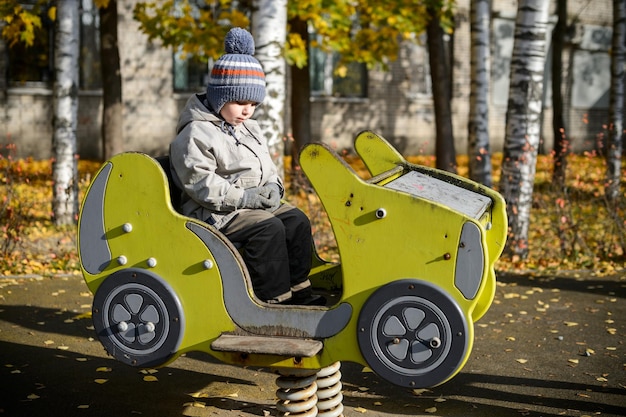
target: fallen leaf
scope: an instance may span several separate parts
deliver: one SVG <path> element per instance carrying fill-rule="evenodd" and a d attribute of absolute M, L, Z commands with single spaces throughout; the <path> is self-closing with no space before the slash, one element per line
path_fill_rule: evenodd
<path fill-rule="evenodd" d="M 565 325 L 569 327 L 578 326 L 578 323 L 574 322 L 569 322 L 568 321 L 564 322 Z"/>
<path fill-rule="evenodd" d="M 569 364 L 570 363 L 577 364 L 579 363 L 579 360 L 577 359 L 568 359 Z"/>
<path fill-rule="evenodd" d="M 96 369 L 96 372 L 111 372 L 112 370 L 112 368 L 108 367 L 100 367 Z"/>
<path fill-rule="evenodd" d="M 70 347 L 63 345 L 61 345 L 57 347 L 57 349 L 62 350 L 68 350 L 69 348 Z"/>
<path fill-rule="evenodd" d="M 421 395 L 426 392 L 427 392 L 431 391 L 427 389 L 414 389 L 412 390 L 413 394 L 418 396 Z"/>
<path fill-rule="evenodd" d="M 50 345 L 55 343 L 55 342 L 51 340 L 48 340 L 44 341 L 45 346 L 46 345 Z"/>
<path fill-rule="evenodd" d="M 431 407 L 424 410 L 427 413 L 435 413 L 437 412 L 437 408 L 435 407 Z"/>
<path fill-rule="evenodd" d="M 375 406 L 382 406 L 382 403 L 378 401 L 377 401 L 373 403 Z"/>
<path fill-rule="evenodd" d="M 35 394 L 31 394 L 27 396 L 27 399 L 31 400 L 38 399 L 41 397 Z"/>
<path fill-rule="evenodd" d="M 528 362 L 528 360 L 526 359 L 516 359 L 517 362 L 521 364 L 524 364 Z"/>
<path fill-rule="evenodd" d="M 182 405 L 188 407 L 201 408 L 205 408 L 206 404 L 207 403 L 194 401 L 195 402 L 191 402 L 185 403 Z"/>
<path fill-rule="evenodd" d="M 360 407 L 356 407 L 355 409 L 354 407 L 354 411 L 361 413 L 366 413 L 367 410 L 364 408 Z"/>
<path fill-rule="evenodd" d="M 194 392 L 196 393 L 188 394 L 193 398 L 207 398 L 210 396 L 206 393 L 202 392 Z"/>
<path fill-rule="evenodd" d="M 107 380 L 109 379 L 96 379 L 93 381 L 99 384 L 103 384 L 109 381 Z"/>
<path fill-rule="evenodd" d="M 362 392 L 368 391 L 370 389 L 367 387 L 361 387 L 363 386 L 359 387 L 358 386 L 358 390 Z"/>
<path fill-rule="evenodd" d="M 76 408 L 81 409 L 88 409 L 89 407 L 89 405 L 80 405 Z"/>
<path fill-rule="evenodd" d="M 143 380 L 146 382 L 154 382 L 158 381 L 158 378 L 154 376 L 150 375 L 148 375 L 143 378 Z"/>

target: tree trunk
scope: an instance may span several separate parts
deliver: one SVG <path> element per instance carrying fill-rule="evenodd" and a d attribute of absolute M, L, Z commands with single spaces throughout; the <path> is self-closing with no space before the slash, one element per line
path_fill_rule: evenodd
<path fill-rule="evenodd" d="M 109 1 L 107 6 L 99 9 L 100 20 L 101 60 L 101 68 L 103 87 L 102 139 L 103 158 L 106 160 L 123 151 L 123 115 L 122 82 L 118 44 L 118 14 L 116 1 Z"/>
<path fill-rule="evenodd" d="M 283 53 L 286 40 L 287 12 L 287 0 L 254 0 L 253 5 L 253 12 L 251 22 L 251 31 L 254 35 L 256 47 L 256 56 L 263 67 L 266 75 L 266 83 L 267 93 L 264 103 L 257 108 L 256 118 L 268 142 L 272 156 L 280 171 L 284 171 L 284 120 L 286 93 L 286 64 Z"/>
<path fill-rule="evenodd" d="M 557 0 L 557 10 L 558 20 L 553 31 L 552 38 L 552 92 L 553 114 L 554 155 L 553 184 L 560 188 L 564 187 L 565 183 L 567 168 L 567 157 L 569 153 L 569 143 L 566 133 L 564 119 L 564 110 L 562 90 L 562 56 L 564 45 L 564 39 L 567 27 L 567 0 Z"/>
<path fill-rule="evenodd" d="M 469 178 L 490 187 L 492 186 L 492 169 L 489 139 L 489 106 L 488 97 L 490 77 L 490 0 L 472 0 L 470 7 L 471 46 L 470 70 L 471 76 L 470 105 L 468 127 L 468 134 Z"/>
<path fill-rule="evenodd" d="M 303 146 L 311 141 L 311 135 L 310 116 L 311 112 L 310 93 L 310 78 L 308 60 L 307 65 L 302 68 L 293 65 L 291 68 L 291 123 L 293 135 L 293 142 L 291 143 L 292 169 L 298 165 L 298 158 L 299 152 Z M 308 35 L 307 22 L 294 17 L 290 22 L 291 31 L 299 34 L 306 43 L 306 48 L 308 52 Z"/>
<path fill-rule="evenodd" d="M 607 169 L 605 191 L 606 196 L 611 203 L 620 196 L 620 180 L 622 151 L 623 147 L 624 125 L 623 117 L 624 107 L 624 66 L 626 58 L 626 2 L 622 0 L 613 0 L 613 32 L 612 39 L 611 72 L 610 106 L 609 111 L 609 132 L 606 150 Z"/>
<path fill-rule="evenodd" d="M 79 77 L 78 73 L 79 43 L 79 2 L 75 0 L 58 0 L 57 5 L 55 50 L 54 58 L 55 76 L 53 92 L 53 153 L 54 157 L 53 166 L 53 198 L 52 207 L 55 224 L 60 225 L 72 224 L 77 221 L 78 207 L 77 141 L 76 137 L 77 121 Z"/>
<path fill-rule="evenodd" d="M 546 38 L 550 2 L 542 0 L 519 0 L 510 72 L 510 86 L 506 122 L 506 128 L 500 190 L 507 203 L 507 212 L 509 220 L 509 230 L 506 251 L 510 255 L 524 259 L 528 257 L 528 231 L 538 148 L 540 141 L 543 82 L 545 60 Z"/>
<path fill-rule="evenodd" d="M 436 134 L 436 164 L 437 168 L 452 172 L 456 172 L 456 156 L 453 131 L 452 127 L 450 97 L 451 99 L 451 88 L 449 74 L 449 68 L 445 52 L 445 47 L 443 39 L 443 32 L 438 15 L 438 10 L 429 7 L 429 22 L 427 26 L 427 39 L 432 85 L 433 102 L 435 112 Z"/>

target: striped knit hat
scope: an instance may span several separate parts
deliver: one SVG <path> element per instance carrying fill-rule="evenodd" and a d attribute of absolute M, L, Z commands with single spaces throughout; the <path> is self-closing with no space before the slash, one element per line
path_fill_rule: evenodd
<path fill-rule="evenodd" d="M 211 71 L 207 88 L 207 100 L 213 111 L 219 113 L 225 104 L 232 101 L 249 101 L 260 103 L 265 99 L 265 74 L 258 60 L 253 57 L 255 50 L 254 39 L 249 32 L 241 28 L 232 28 L 226 35 L 224 43 L 226 53 L 216 61 Z"/>

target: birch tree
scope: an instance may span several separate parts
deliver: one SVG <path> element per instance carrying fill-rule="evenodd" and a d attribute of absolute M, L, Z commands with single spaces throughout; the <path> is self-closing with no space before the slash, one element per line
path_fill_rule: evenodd
<path fill-rule="evenodd" d="M 508 242 L 506 250 L 510 255 L 524 259 L 528 257 L 528 231 L 538 148 L 540 140 L 544 65 L 549 11 L 550 2 L 542 0 L 520 0 L 518 4 L 512 56 L 510 67 L 510 84 L 508 104 L 506 116 L 506 127 L 501 175 L 500 191 L 507 202 L 507 212 L 509 220 Z"/>
<path fill-rule="evenodd" d="M 54 67 L 55 71 L 55 79 L 53 89 L 53 151 L 54 159 L 52 167 L 53 189 L 53 197 L 52 206 L 55 224 L 60 225 L 73 224 L 77 220 L 78 207 L 77 138 L 76 139 L 79 78 L 78 68 L 79 48 L 79 0 L 58 0 L 57 6 Z"/>
<path fill-rule="evenodd" d="M 287 0 L 254 0 L 253 5 L 253 12 L 251 20 L 251 31 L 255 39 L 256 49 L 255 55 L 264 69 L 266 77 L 266 98 L 262 105 L 258 107 L 255 117 L 266 137 L 274 160 L 278 167 L 283 167 L 285 129 L 284 125 L 286 92 L 286 63 L 283 55 L 287 34 Z"/>
<path fill-rule="evenodd" d="M 612 202 L 618 199 L 620 186 L 621 162 L 624 132 L 624 122 L 623 118 L 624 106 L 624 66 L 626 62 L 626 0 L 613 0 L 613 28 L 611 56 L 611 81 L 609 115 L 609 131 L 606 151 L 607 169 L 605 191 L 607 199 Z"/>
<path fill-rule="evenodd" d="M 487 186 L 492 187 L 492 169 L 489 140 L 489 108 L 488 97 L 490 77 L 490 0 L 472 0 L 470 6 L 470 31 L 471 35 L 470 68 L 470 99 L 468 125 L 468 151 L 469 161 L 468 165 L 470 178 Z"/>

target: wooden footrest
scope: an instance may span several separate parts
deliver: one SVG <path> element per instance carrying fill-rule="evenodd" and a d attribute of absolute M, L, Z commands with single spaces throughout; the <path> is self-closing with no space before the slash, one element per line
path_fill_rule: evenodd
<path fill-rule="evenodd" d="M 269 354 L 293 357 L 311 357 L 320 352 L 323 347 L 323 343 L 317 340 L 280 337 L 223 334 L 211 343 L 211 348 L 216 351 L 233 352 L 255 354 Z"/>

